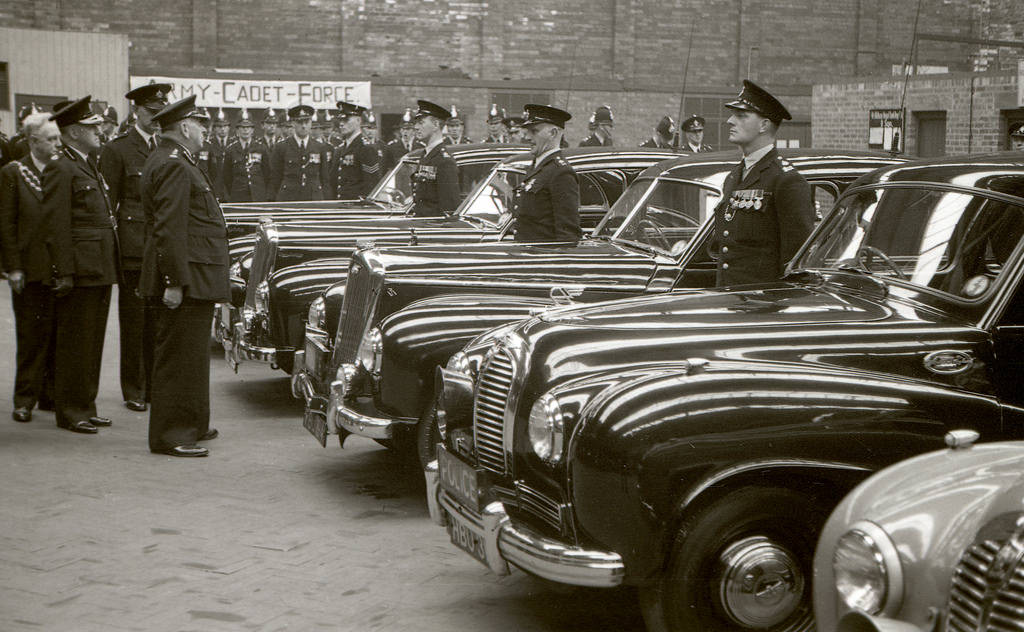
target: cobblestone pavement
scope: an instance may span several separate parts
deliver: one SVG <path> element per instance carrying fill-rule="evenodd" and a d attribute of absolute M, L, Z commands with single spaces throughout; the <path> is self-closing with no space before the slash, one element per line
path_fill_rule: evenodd
<path fill-rule="evenodd" d="M 92 437 L 57 429 L 52 413 L 36 412 L 28 425 L 11 421 L 6 407 L 0 412 L 0 631 L 77 631 L 402 630 L 641 630 L 643 626 L 631 592 L 566 588 L 516 572 L 501 579 L 449 544 L 446 533 L 428 520 L 421 475 L 372 442 L 351 438 L 343 451 L 333 442 L 323 450 L 301 426 L 301 407 L 291 398 L 285 376 L 262 365 L 247 365 L 235 376 L 217 355 L 212 366 L 213 419 L 222 436 L 209 443 L 212 455 L 204 459 L 179 459 L 147 452 L 147 414 L 130 412 L 122 406 L 117 380 L 116 297 L 111 307 L 98 408 L 115 423 Z M 13 321 L 8 288 L 0 289 L 0 391 L 9 403 L 13 376 Z"/>

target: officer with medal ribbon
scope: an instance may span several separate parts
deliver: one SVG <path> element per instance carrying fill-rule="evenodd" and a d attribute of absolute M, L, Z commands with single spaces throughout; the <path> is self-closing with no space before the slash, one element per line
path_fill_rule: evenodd
<path fill-rule="evenodd" d="M 548 105 L 526 104 L 525 109 L 523 127 L 532 144 L 533 164 L 522 183 L 516 187 L 512 204 L 515 240 L 522 242 L 553 241 L 578 241 L 582 233 L 579 218 L 579 185 L 576 173 L 559 152 L 565 124 L 572 116 L 567 112 Z"/>
<path fill-rule="evenodd" d="M 743 154 L 743 160 L 727 177 L 723 186 L 723 196 L 715 211 L 715 238 L 710 250 L 717 253 L 717 286 L 723 286 L 774 281 L 780 278 L 786 265 L 810 234 L 814 220 L 811 187 L 789 162 L 779 156 L 775 148 L 775 138 L 781 121 L 791 119 L 791 115 L 777 99 L 757 85 L 745 80 L 740 95 L 725 106 L 733 111 L 728 121 L 729 140 L 739 146 Z"/>
<path fill-rule="evenodd" d="M 293 133 L 276 145 L 271 157 L 271 190 L 273 199 L 277 201 L 301 201 L 322 200 L 328 192 L 329 156 L 331 149 L 327 144 L 317 141 L 311 137 L 311 125 L 314 108 L 308 105 L 296 105 L 288 110 L 289 120 L 292 124 Z"/>
<path fill-rule="evenodd" d="M 269 178 L 269 150 L 261 139 L 254 139 L 255 125 L 250 116 L 248 110 L 243 108 L 236 129 L 237 138 L 228 145 L 224 159 L 223 178 L 228 201 L 236 202 L 260 202 L 267 201 L 267 182 Z"/>
<path fill-rule="evenodd" d="M 105 145 L 100 155 L 99 167 L 110 189 L 110 199 L 117 217 L 122 272 L 119 284 L 118 307 L 120 338 L 120 380 L 123 399 L 127 408 L 134 411 L 146 411 L 148 398 L 148 381 L 151 368 L 151 333 L 146 326 L 145 302 L 138 294 L 138 288 L 145 238 L 145 219 L 141 204 L 139 185 L 143 167 L 148 156 L 157 144 L 158 125 L 153 121 L 153 116 L 167 105 L 172 86 L 166 83 L 155 83 L 137 87 L 124 95 L 131 102 L 135 118 L 135 125 Z"/>
<path fill-rule="evenodd" d="M 215 303 L 230 301 L 228 241 L 224 218 L 210 182 L 198 167 L 194 154 L 202 148 L 205 113 L 195 107 L 195 94 L 164 107 L 154 118 L 162 127 L 161 144 L 148 158 L 143 171 L 141 190 L 146 219 L 147 247 L 144 256 L 140 286 L 142 294 L 150 298 L 155 340 L 149 433 L 150 451 L 181 457 L 207 456 L 208 450 L 195 442 L 216 438 L 218 431 L 210 428 L 209 379 L 210 355 L 209 330 Z"/>
<path fill-rule="evenodd" d="M 54 272 L 56 337 L 55 342 L 55 384 L 54 395 L 57 425 L 74 432 L 95 434 L 98 426 L 111 426 L 110 419 L 98 416 L 95 403 L 98 392 L 103 346 L 112 285 L 118 280 L 118 263 L 116 221 L 105 182 L 91 154 L 100 148 L 99 129 L 102 118 L 90 111 L 90 97 L 86 96 L 60 108 L 50 117 L 60 128 L 64 147 L 56 159 L 47 164 L 42 175 L 43 209 L 48 218 L 47 245 Z"/>
<path fill-rule="evenodd" d="M 349 102 L 339 101 L 337 104 L 343 141 L 335 152 L 329 172 L 331 185 L 331 198 L 349 200 L 358 199 L 367 195 L 380 178 L 383 159 L 380 150 L 363 135 L 363 124 L 370 113 L 366 108 Z"/>
<path fill-rule="evenodd" d="M 424 154 L 412 176 L 413 201 L 412 214 L 419 217 L 436 216 L 443 216 L 456 210 L 460 202 L 457 165 L 445 148 L 445 140 L 441 130 L 450 114 L 445 108 L 429 101 L 419 100 L 417 110 L 414 116 L 417 136 L 425 145 Z"/>

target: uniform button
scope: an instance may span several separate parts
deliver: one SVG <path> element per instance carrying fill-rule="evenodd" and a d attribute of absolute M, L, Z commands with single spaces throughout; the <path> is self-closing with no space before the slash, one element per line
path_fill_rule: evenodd
<path fill-rule="evenodd" d="M 727 263 L 723 263 L 722 266 L 723 269 L 726 270 L 729 268 L 729 264 Z"/>
<path fill-rule="evenodd" d="M 724 230 L 723 232 L 723 236 L 726 237 L 728 237 L 730 233 L 729 232 L 728 230 Z"/>
<path fill-rule="evenodd" d="M 729 250 L 727 246 L 723 246 L 721 249 L 721 251 L 724 255 L 724 253 L 728 253 Z"/>

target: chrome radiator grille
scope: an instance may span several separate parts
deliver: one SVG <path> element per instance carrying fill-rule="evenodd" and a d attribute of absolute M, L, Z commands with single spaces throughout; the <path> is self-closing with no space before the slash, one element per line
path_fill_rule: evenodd
<path fill-rule="evenodd" d="M 481 372 L 474 404 L 474 439 L 478 460 L 481 467 L 503 474 L 507 471 L 504 444 L 504 416 L 513 381 L 513 362 L 508 350 L 503 347 L 498 347 L 495 352 L 486 362 Z"/>
<path fill-rule="evenodd" d="M 951 586 L 946 625 L 947 632 L 1024 632 L 1024 550 L 1019 539 L 1021 534 L 1014 535 L 1011 531 L 1009 537 L 977 539 L 963 554 L 954 572 Z"/>
<path fill-rule="evenodd" d="M 560 531 L 563 527 L 559 502 L 554 499 L 520 481 L 516 481 L 517 504 L 521 509 L 540 518 Z"/>
<path fill-rule="evenodd" d="M 354 261 L 350 268 L 342 306 L 335 350 L 335 364 L 355 361 L 361 339 L 367 324 L 367 312 L 373 297 L 372 278 L 370 270 Z"/>

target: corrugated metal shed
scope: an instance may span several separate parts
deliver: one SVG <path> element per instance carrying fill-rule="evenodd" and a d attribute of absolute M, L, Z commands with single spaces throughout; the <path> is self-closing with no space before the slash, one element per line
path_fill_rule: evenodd
<path fill-rule="evenodd" d="M 94 100 L 106 102 L 116 108 L 121 119 L 127 114 L 127 102 L 123 97 L 129 86 L 129 40 L 127 35 L 119 34 L 0 28 L 0 63 L 7 63 L 8 81 L 7 110 L 0 109 L 0 130 L 9 135 L 15 131 L 16 94 L 75 98 L 91 94 Z"/>

